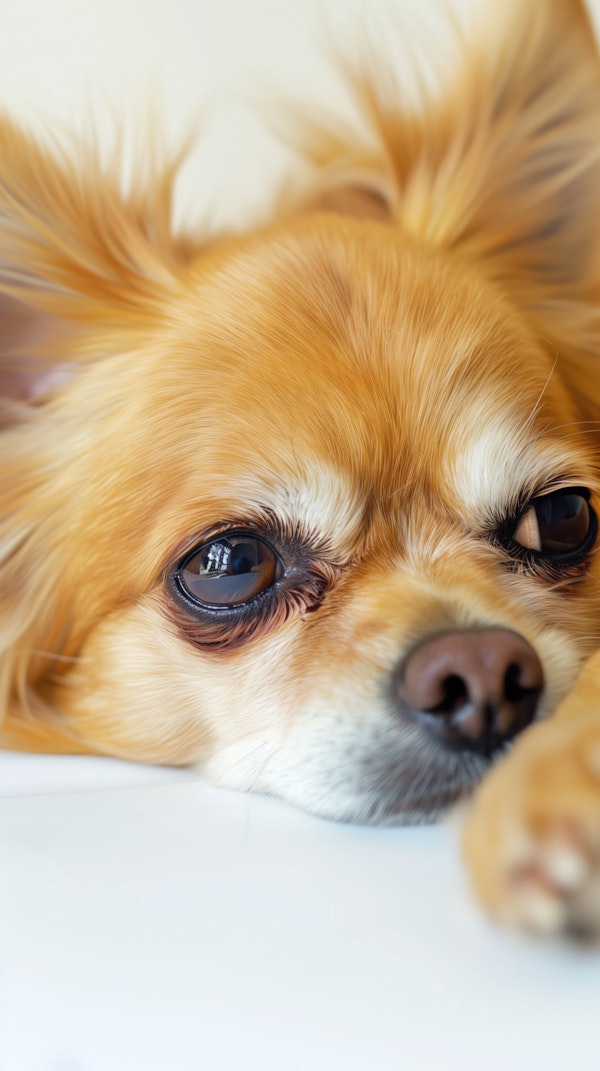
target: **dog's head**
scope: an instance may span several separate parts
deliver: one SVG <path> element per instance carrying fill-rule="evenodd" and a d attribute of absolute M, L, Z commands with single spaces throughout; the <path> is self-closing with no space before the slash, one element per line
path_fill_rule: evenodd
<path fill-rule="evenodd" d="M 530 719 L 550 713 L 571 683 L 583 656 L 597 644 L 600 588 L 590 568 L 594 546 L 600 401 L 598 296 L 600 68 L 583 11 L 575 3 L 542 1 L 516 9 L 512 27 L 466 57 L 460 84 L 442 103 L 409 120 L 373 80 L 358 86 L 378 149 L 311 130 L 322 167 L 314 192 L 267 229 L 205 247 L 168 235 L 168 173 L 127 199 L 92 157 L 77 170 L 4 123 L 0 171 L 5 337 L 5 404 L 0 498 L 3 739 L 8 745 L 98 752 L 166 763 L 201 762 L 211 777 L 229 786 L 272 792 L 332 818 L 384 821 L 428 817 L 477 781 L 491 759 Z"/>

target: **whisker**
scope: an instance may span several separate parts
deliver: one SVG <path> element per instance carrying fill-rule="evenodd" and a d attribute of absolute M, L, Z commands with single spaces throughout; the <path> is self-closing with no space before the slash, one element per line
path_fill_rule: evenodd
<path fill-rule="evenodd" d="M 553 365 L 542 389 L 534 405 L 531 413 L 524 424 L 524 430 L 528 432 L 540 410 L 544 396 L 549 386 L 558 364 L 558 352 L 556 354 Z"/>
<path fill-rule="evenodd" d="M 552 426 L 547 430 L 551 433 L 562 430 L 563 428 L 576 427 L 580 427 L 583 425 L 593 425 L 593 428 L 588 430 L 600 429 L 600 420 L 581 420 L 579 421 L 575 421 L 569 422 L 559 425 Z"/>
<path fill-rule="evenodd" d="M 593 435 L 597 436 L 600 432 L 600 426 L 594 428 L 582 429 L 578 431 L 570 433 L 566 435 L 561 436 L 561 440 L 565 441 L 572 438 L 588 435 Z"/>

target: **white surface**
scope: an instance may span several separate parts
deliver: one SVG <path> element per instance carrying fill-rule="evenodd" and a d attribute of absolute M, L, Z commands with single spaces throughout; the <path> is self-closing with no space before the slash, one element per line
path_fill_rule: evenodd
<path fill-rule="evenodd" d="M 99 757 L 76 758 L 67 756 L 56 756 L 32 755 L 0 751 L 0 798 L 90 791 L 100 789 L 127 788 L 155 786 L 177 781 L 198 780 L 198 775 L 190 770 L 133 764 Z"/>
<path fill-rule="evenodd" d="M 599 956 L 571 949 L 523 943 L 492 930 L 469 903 L 451 834 L 446 828 L 376 829 L 341 826 L 319 821 L 272 801 L 215 790 L 184 774 L 182 783 L 10 799 L 0 802 L 0 1067 L 5 1071 L 166 1071 L 189 1068 L 204 1071 L 421 1071 L 598 1070 Z M 61 760 L 68 785 L 71 765 L 78 781 L 90 763 L 89 759 Z M 114 769 L 107 763 L 106 785 L 114 786 Z M 12 758 L 0 755 L 0 779 Z"/>
<path fill-rule="evenodd" d="M 383 830 L 341 827 L 311 819 L 275 802 L 214 791 L 189 772 L 151 769 L 99 760 L 0 755 L 0 1070 L 5 1071 L 431 1071 L 598 1071 L 599 1053 L 600 954 L 518 942 L 492 930 L 469 903 L 451 834 L 445 829 Z M 88 107 L 104 116 L 103 101 L 131 118 L 148 94 L 163 101 L 169 132 L 182 130 L 208 98 L 213 116 L 182 183 L 180 212 L 234 220 L 262 206 L 288 158 L 247 108 L 248 90 L 272 86 L 329 102 L 339 91 L 313 41 L 323 20 L 348 33 L 360 15 L 398 7 L 407 27 L 435 12 L 435 0 L 252 0 L 0 0 L 0 102 L 32 120 L 38 115 L 84 125 Z"/>

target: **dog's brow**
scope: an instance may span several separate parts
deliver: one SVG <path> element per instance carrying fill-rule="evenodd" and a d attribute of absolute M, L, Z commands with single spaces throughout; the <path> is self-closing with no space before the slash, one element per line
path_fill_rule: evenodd
<path fill-rule="evenodd" d="M 312 530 L 317 537 L 331 545 L 335 552 L 344 556 L 351 553 L 357 532 L 360 528 L 366 504 L 365 497 L 346 475 L 327 463 L 320 462 L 306 478 L 281 484 L 265 497 L 265 504 L 283 521 Z"/>
<path fill-rule="evenodd" d="M 558 484 L 579 483 L 592 486 L 594 482 L 592 468 L 585 455 L 575 442 L 531 437 L 528 428 L 517 429 L 505 423 L 487 428 L 475 438 L 465 442 L 448 463 L 448 480 L 462 512 L 475 523 L 480 519 L 494 517 L 510 511 L 521 500 Z"/>

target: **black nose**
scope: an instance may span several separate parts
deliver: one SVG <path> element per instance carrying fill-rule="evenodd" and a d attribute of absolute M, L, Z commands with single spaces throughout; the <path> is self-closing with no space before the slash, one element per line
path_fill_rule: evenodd
<path fill-rule="evenodd" d="M 517 633 L 503 629 L 486 629 L 449 632 L 437 635 L 416 646 L 405 661 L 397 678 L 396 693 L 401 710 L 426 725 L 435 736 L 448 745 L 490 755 L 528 725 L 533 718 L 544 682 L 542 666 L 533 648 Z"/>

